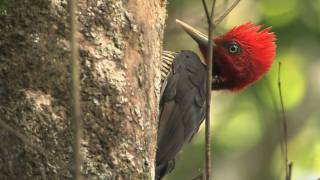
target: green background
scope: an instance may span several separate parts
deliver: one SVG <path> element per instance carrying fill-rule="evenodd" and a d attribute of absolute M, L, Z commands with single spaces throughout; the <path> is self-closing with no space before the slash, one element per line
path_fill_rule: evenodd
<path fill-rule="evenodd" d="M 270 72 L 260 81 L 244 91 L 237 93 L 222 91 L 213 91 L 212 106 L 212 129 L 213 177 L 217 180 L 275 180 L 284 179 L 284 158 L 281 143 L 283 135 L 279 110 L 279 96 L 277 82 L 278 61 L 282 61 L 282 89 L 288 124 L 288 134 L 289 158 L 293 163 L 293 180 L 316 180 L 320 175 L 320 0 L 265 0 L 261 1 L 249 0 L 243 0 L 220 26 L 215 33 L 218 35 L 237 25 L 249 22 L 260 24 L 264 27 L 273 26 L 272 30 L 277 36 L 277 53 L 275 62 Z M 168 14 L 164 45 L 165 50 L 178 51 L 184 49 L 189 49 L 198 52 L 197 46 L 188 35 L 181 30 L 175 23 L 175 19 L 180 19 L 206 33 L 206 21 L 200 0 L 168 0 Z M 165 180 L 187 180 L 199 174 L 202 170 L 204 155 L 204 125 L 191 143 L 185 146 L 177 159 L 175 170 L 167 176 Z M 217 15 L 221 14 L 233 1 L 221 1 L 217 0 Z"/>

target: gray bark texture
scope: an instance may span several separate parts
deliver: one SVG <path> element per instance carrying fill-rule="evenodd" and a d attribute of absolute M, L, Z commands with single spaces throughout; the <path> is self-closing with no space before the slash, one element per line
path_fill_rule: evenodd
<path fill-rule="evenodd" d="M 78 10 L 79 32 L 77 36 L 79 40 L 80 52 L 83 138 L 81 142 L 81 151 L 83 159 L 82 173 L 85 179 L 152 179 L 154 166 L 160 84 L 160 58 L 165 17 L 165 0 L 78 0 Z M 11 179 L 72 179 L 72 145 L 73 141 L 70 120 L 71 81 L 70 76 L 70 48 L 69 43 L 70 31 L 68 19 L 68 4 L 66 0 L 2 0 L 0 10 L 0 120 L 11 127 L 7 127 L 1 122 L 0 129 L 0 180 Z"/>

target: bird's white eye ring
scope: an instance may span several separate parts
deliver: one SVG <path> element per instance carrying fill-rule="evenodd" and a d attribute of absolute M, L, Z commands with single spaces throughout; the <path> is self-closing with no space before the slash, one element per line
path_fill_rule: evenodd
<path fill-rule="evenodd" d="M 238 43 L 234 42 L 233 42 L 229 44 L 228 50 L 230 54 L 238 54 L 241 50 L 240 45 Z"/>

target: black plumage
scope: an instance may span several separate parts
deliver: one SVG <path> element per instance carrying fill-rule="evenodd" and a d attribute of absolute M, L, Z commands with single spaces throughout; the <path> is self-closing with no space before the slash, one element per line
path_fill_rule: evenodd
<path fill-rule="evenodd" d="M 158 134 L 158 139 L 157 143 L 158 147 L 156 155 L 156 179 L 160 179 L 174 168 L 174 161 L 176 156 L 184 144 L 190 141 L 194 133 L 196 133 L 205 116 L 206 88 L 206 83 L 207 75 L 206 66 L 202 64 L 198 56 L 191 51 L 182 51 L 173 55 L 173 60 L 169 74 L 164 81 L 161 89 L 160 112 Z"/>

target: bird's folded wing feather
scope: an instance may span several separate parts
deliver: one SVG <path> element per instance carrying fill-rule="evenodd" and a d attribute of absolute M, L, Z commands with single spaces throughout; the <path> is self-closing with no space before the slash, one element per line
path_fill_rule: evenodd
<path fill-rule="evenodd" d="M 157 165 L 160 165 L 174 159 L 184 144 L 190 140 L 192 135 L 196 132 L 203 119 L 205 114 L 206 80 L 206 67 L 201 62 L 197 55 L 190 51 L 182 51 L 179 53 L 174 55 L 171 69 L 169 69 L 169 74 L 164 81 L 167 82 L 162 86 L 160 104 L 160 113 L 158 135 Z M 166 57 L 171 55 L 166 54 Z"/>

